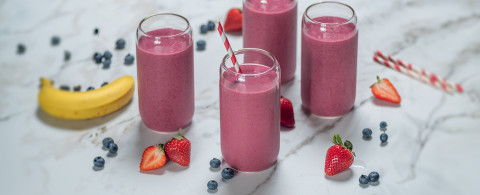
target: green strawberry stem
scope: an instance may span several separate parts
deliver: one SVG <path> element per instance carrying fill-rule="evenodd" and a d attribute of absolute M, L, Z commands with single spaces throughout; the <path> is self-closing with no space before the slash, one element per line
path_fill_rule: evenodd
<path fill-rule="evenodd" d="M 182 134 L 181 136 L 181 129 L 182 131 L 181 127 L 178 132 L 178 135 L 172 138 L 173 139 L 182 140 L 183 138 Z"/>
<path fill-rule="evenodd" d="M 348 140 L 347 140 L 343 143 L 340 136 L 338 135 L 340 134 L 336 134 L 333 136 L 333 140 L 332 142 L 336 145 L 340 145 L 342 148 L 347 149 L 355 156 L 355 154 L 352 150 L 353 148 L 353 144 Z"/>
<path fill-rule="evenodd" d="M 377 84 L 381 83 L 381 80 L 379 76 L 377 74 Z"/>

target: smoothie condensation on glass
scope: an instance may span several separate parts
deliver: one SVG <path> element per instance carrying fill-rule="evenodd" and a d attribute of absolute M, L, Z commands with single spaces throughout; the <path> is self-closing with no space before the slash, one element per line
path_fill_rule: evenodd
<path fill-rule="evenodd" d="M 251 172 L 262 171 L 272 166 L 276 161 L 279 152 L 280 142 L 280 76 L 278 64 L 273 67 L 254 63 L 244 63 L 240 65 L 244 77 L 240 80 L 233 67 L 227 68 L 223 64 L 221 70 L 219 89 L 220 93 L 220 117 L 221 139 L 221 149 L 224 160 L 232 167 L 240 171 Z"/>
<path fill-rule="evenodd" d="M 282 84 L 292 80 L 294 78 L 296 66 L 296 46 L 297 24 L 297 0 L 243 0 L 243 34 L 244 40 L 243 44 L 244 48 L 258 48 L 263 49 L 271 53 L 276 57 L 281 68 L 282 79 L 281 82 Z"/>
<path fill-rule="evenodd" d="M 146 126 L 154 130 L 168 132 L 177 131 L 181 128 L 187 126 L 191 121 L 194 111 L 194 88 L 193 45 L 191 35 L 191 31 L 188 25 L 188 29 L 163 28 L 155 29 L 148 31 L 137 39 L 137 70 L 139 106 L 140 114 L 143 121 Z"/>
<path fill-rule="evenodd" d="M 352 9 L 350 13 L 346 7 L 346 13 L 342 14 L 342 4 L 334 6 L 335 13 L 340 14 L 337 16 L 323 16 L 323 13 L 334 13 L 320 8 L 322 13 L 318 14 L 312 13 L 307 8 L 302 24 L 302 43 L 301 89 L 301 94 L 303 107 L 308 111 L 318 116 L 329 117 L 340 116 L 350 111 L 353 107 L 355 99 L 356 87 L 357 61 L 358 33 L 356 22 L 356 18 Z M 322 2 L 312 6 L 324 6 Z M 309 17 L 310 14 L 313 18 Z"/>

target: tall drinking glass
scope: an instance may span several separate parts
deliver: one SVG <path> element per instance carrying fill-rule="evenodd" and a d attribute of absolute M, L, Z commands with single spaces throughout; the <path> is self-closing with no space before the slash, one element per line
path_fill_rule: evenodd
<path fill-rule="evenodd" d="M 270 52 L 276 57 L 281 68 L 281 72 L 282 76 L 281 81 L 282 84 L 293 80 L 295 74 L 296 64 L 296 52 L 297 18 L 297 0 L 243 0 L 243 32 L 244 40 L 243 44 L 245 48 L 258 48 L 266 50 Z"/>
<path fill-rule="evenodd" d="M 220 105 L 221 150 L 225 161 L 233 168 L 241 171 L 250 172 L 254 172 L 264 170 L 272 166 L 276 161 L 279 152 L 280 140 L 280 67 L 274 56 L 266 51 L 259 49 L 248 48 L 235 51 L 236 58 L 239 63 L 242 73 L 237 73 L 228 55 L 224 57 L 220 67 L 220 79 L 219 83 Z"/>
<path fill-rule="evenodd" d="M 357 57 L 358 36 L 357 19 L 354 10 L 349 6 L 343 3 L 326 1 L 314 4 L 308 7 L 303 16 L 302 27 L 301 75 L 301 91 L 302 103 L 305 110 L 315 115 L 323 117 L 331 117 L 343 115 L 351 110 L 354 104 L 356 91 Z"/>
<path fill-rule="evenodd" d="M 137 78 L 140 115 L 145 125 L 149 128 L 158 131 L 169 132 L 176 131 L 181 128 L 186 126 L 191 122 L 194 111 L 194 66 L 192 31 L 190 25 L 187 19 L 177 14 L 165 13 L 151 16 L 144 18 L 140 23 L 137 30 L 136 55 L 137 53 Z"/>

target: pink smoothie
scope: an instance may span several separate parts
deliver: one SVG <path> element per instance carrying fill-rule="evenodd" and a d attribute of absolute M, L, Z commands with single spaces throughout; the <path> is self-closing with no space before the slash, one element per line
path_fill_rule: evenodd
<path fill-rule="evenodd" d="M 281 83 L 285 83 L 292 80 L 294 77 L 296 66 L 296 43 L 297 21 L 297 2 L 294 0 L 270 0 L 266 1 L 262 0 L 244 0 L 243 7 L 243 24 L 244 48 L 258 48 L 263 49 L 273 54 L 278 61 L 281 68 Z"/>
<path fill-rule="evenodd" d="M 236 76 L 227 73 L 226 71 L 220 81 L 220 117 L 221 139 L 221 151 L 226 162 L 232 167 L 241 171 L 251 172 L 260 171 L 268 168 L 275 163 L 279 152 L 280 140 L 280 95 L 279 90 L 278 77 L 275 71 L 271 71 L 260 77 L 254 78 L 246 78 L 244 82 L 236 82 Z M 244 74 L 249 74 L 263 72 L 271 68 L 266 66 L 255 64 L 245 64 L 240 66 Z"/>
<path fill-rule="evenodd" d="M 323 116 L 340 116 L 352 109 L 355 100 L 356 86 L 357 54 L 358 36 L 358 32 L 355 25 L 351 23 L 343 25 L 328 25 L 320 28 L 318 24 L 310 24 L 304 23 L 302 31 L 302 47 L 301 92 L 302 102 L 305 109 L 316 115 Z M 347 20 L 339 17 L 322 16 L 312 20 L 324 23 L 343 23 Z"/>
<path fill-rule="evenodd" d="M 138 40 L 137 49 L 137 70 L 139 105 L 141 117 L 146 126 L 152 129 L 162 131 L 176 131 L 190 123 L 194 112 L 194 87 L 193 46 L 190 34 L 176 35 L 183 31 L 167 28 L 154 30 L 146 33 L 151 36 L 158 36 L 177 35 L 167 38 L 156 39 L 153 37 L 143 36 Z"/>

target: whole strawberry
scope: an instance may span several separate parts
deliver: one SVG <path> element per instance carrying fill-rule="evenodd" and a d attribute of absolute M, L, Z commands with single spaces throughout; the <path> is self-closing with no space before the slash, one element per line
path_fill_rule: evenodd
<path fill-rule="evenodd" d="M 236 8 L 231 8 L 227 14 L 227 15 L 226 19 L 224 23 L 224 30 L 227 32 L 239 31 L 242 30 L 242 18 L 243 20 L 242 12 L 240 9 Z"/>
<path fill-rule="evenodd" d="M 349 168 L 353 163 L 355 154 L 352 150 L 353 147 L 350 141 L 346 140 L 344 144 L 339 135 L 335 134 L 333 138 L 333 143 L 336 145 L 331 146 L 327 151 L 327 153 L 325 163 L 325 173 L 330 176 L 334 175 L 343 171 Z"/>
<path fill-rule="evenodd" d="M 188 166 L 190 162 L 191 144 L 189 140 L 180 134 L 180 130 L 178 134 L 178 135 L 174 137 L 170 140 L 164 145 L 164 150 L 166 155 L 168 159 L 180 165 L 184 166 Z"/>
<path fill-rule="evenodd" d="M 292 103 L 291 102 L 290 100 L 282 96 L 280 100 L 281 110 L 281 125 L 291 128 L 295 125 L 295 121 Z"/>

